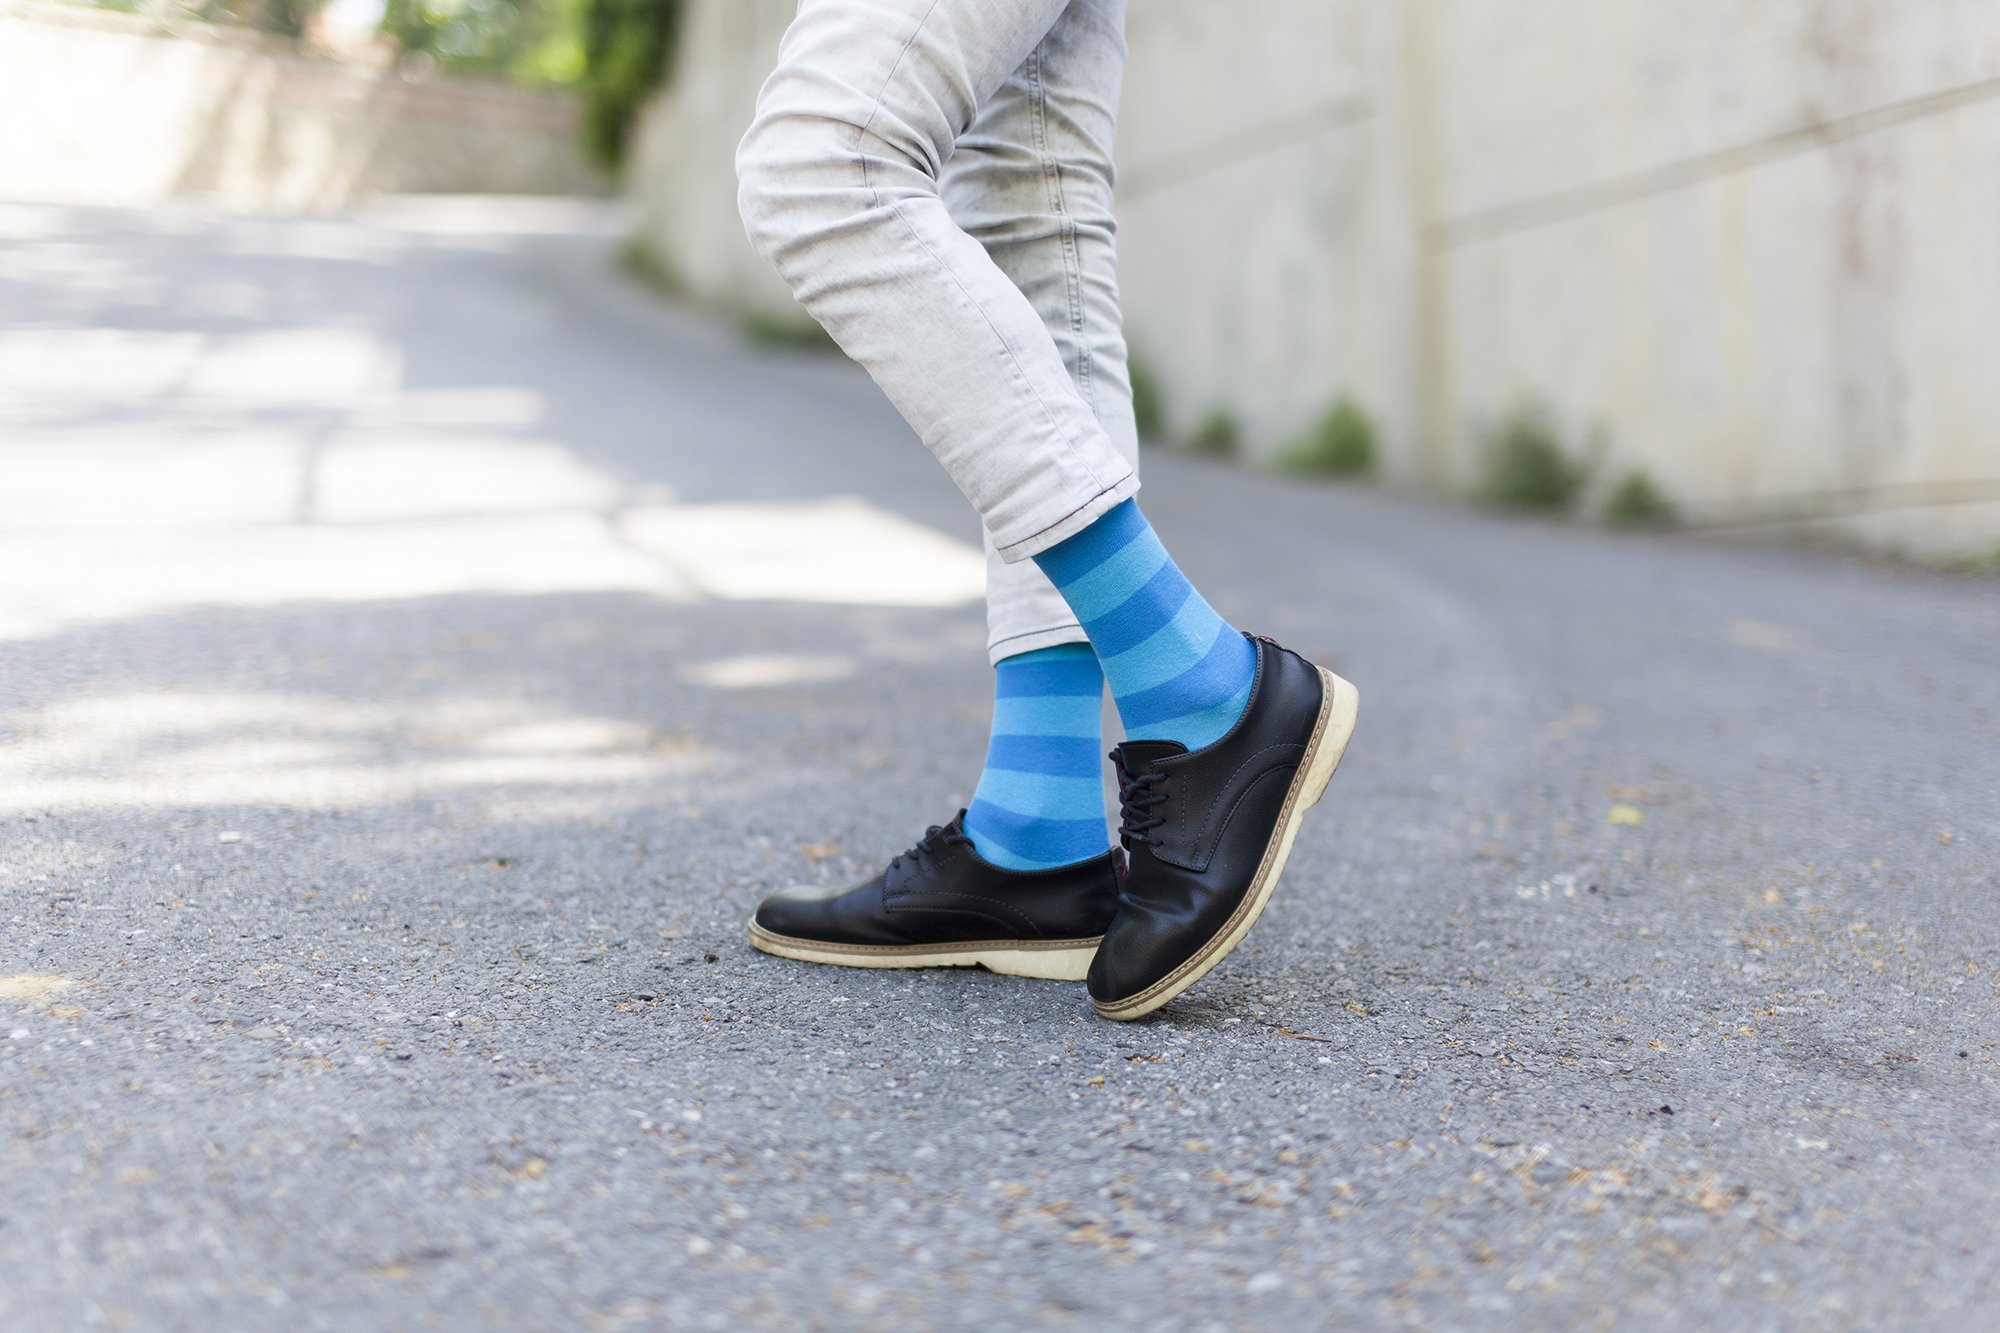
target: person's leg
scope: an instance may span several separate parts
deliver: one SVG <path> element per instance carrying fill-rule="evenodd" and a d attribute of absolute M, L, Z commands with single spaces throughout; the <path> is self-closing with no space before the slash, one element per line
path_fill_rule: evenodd
<path fill-rule="evenodd" d="M 1353 726 L 1353 688 L 1272 645 L 1254 645 L 1227 625 L 1180 574 L 1131 500 L 1028 561 L 1004 563 L 988 541 L 990 650 L 997 661 L 996 737 L 966 831 L 996 842 L 1023 822 L 984 819 L 988 791 L 1035 809 L 1046 832 L 1076 827 L 1081 848 L 1095 786 L 1024 779 L 1008 768 L 1009 731 L 1023 702 L 1015 670 L 1084 637 L 1096 647 L 1129 735 L 1117 752 L 1131 869 L 1089 975 L 1092 997 L 1107 1017 L 1136 1018 L 1182 992 L 1240 941 L 1274 888 L 1302 812 L 1322 790 Z M 1122 51 L 1123 4 L 1080 0 L 985 108 L 946 169 L 944 195 L 955 221 L 977 239 L 1042 316 L 1074 382 L 1122 453 L 1137 458 L 1116 284 L 1110 148 Z M 1033 703 L 1095 733 L 1095 724 L 1057 699 Z M 1051 750 L 1082 766 L 1082 744 L 1043 741 Z"/>
<path fill-rule="evenodd" d="M 1120 456 L 1137 469 L 1139 456 L 1117 284 L 1112 152 L 1125 53 L 1125 0 L 1074 0 L 1040 43 L 985 103 L 942 171 L 941 192 L 953 222 L 982 245 L 997 268 L 1021 291 L 1042 322 L 1073 384 Z M 992 660 L 1052 645 L 1086 641 L 1076 615 L 1033 561 L 1004 559 L 989 538 L 986 544 L 989 651 Z"/>
<path fill-rule="evenodd" d="M 803 0 L 738 152 L 739 202 L 749 236 L 843 350 L 865 367 L 979 512 L 994 547 L 1015 562 L 1080 530 L 1138 489 L 1137 477 L 1073 382 L 1041 316 L 977 241 L 953 222 L 940 195 L 939 174 L 982 108 L 1040 45 L 1072 0 Z"/>
<path fill-rule="evenodd" d="M 1101 725 L 1104 679 L 1090 646 L 1074 642 L 1005 657 L 995 666 L 995 696 L 988 750 L 974 796 L 962 823 L 978 854 L 991 864 L 1018 871 L 1050 869 L 1104 855 L 1108 846 Z"/>
<path fill-rule="evenodd" d="M 1256 668 L 1256 652 L 1251 642 L 1225 622 L 1182 574 L 1133 500 L 1125 501 L 1083 531 L 1034 557 L 1036 562 L 1076 612 L 1099 659 L 1129 739 L 1171 739 L 1194 751 L 1209 745 L 1231 731 L 1247 705 Z"/>
<path fill-rule="evenodd" d="M 745 226 L 806 308 L 870 371 L 980 512 L 992 547 L 1009 563 L 1073 542 L 1053 581 L 1074 618 L 1100 621 L 1113 640 L 1096 644 L 1124 720 L 1184 724 L 1191 749 L 1226 731 L 1251 675 L 1249 650 L 1191 590 L 1146 529 L 1155 563 L 1138 586 L 1117 581 L 1137 567 L 1132 505 L 1115 524 L 1100 521 L 1137 490 L 1136 468 L 1112 441 L 1086 396 L 1097 387 L 1087 339 L 1109 340 L 1110 318 L 1086 319 L 1082 264 L 1064 249 L 1085 243 L 1076 212 L 1060 208 L 1064 160 L 1048 146 L 1052 123 L 1070 154 L 1079 193 L 1100 180 L 1086 220 L 1110 242 L 1108 147 L 1117 87 L 1104 75 L 1122 63 L 1121 9 L 1098 0 L 804 0 L 738 155 Z M 991 246 L 957 225 L 940 194 L 943 166 L 969 136 L 968 175 L 984 176 L 991 195 L 960 210 Z M 1091 301 L 1115 311 L 1115 278 L 1109 259 L 1094 267 Z M 1015 283 L 988 251 L 1008 255 L 1010 235 L 1023 239 Z M 1048 73 L 1072 75 L 1065 99 L 1047 101 Z M 1042 196 L 1029 210 L 1029 174 L 1004 163 L 1038 166 Z M 1107 394 L 1118 394 L 1119 356 L 1104 366 Z M 1053 232 L 1060 271 L 1033 238 Z M 1124 557 L 1115 570 L 1080 578 L 1115 552 Z M 974 133 L 987 106 L 999 108 L 986 136 Z"/>
<path fill-rule="evenodd" d="M 1074 937 L 1049 941 L 1066 956 L 1057 976 L 1090 944 L 1089 987 L 1100 1014 L 1123 1019 L 1146 1014 L 1187 988 L 1240 942 L 1273 890 L 1304 809 L 1317 800 L 1353 729 L 1354 690 L 1329 672 L 1262 640 L 1252 647 L 1248 690 L 1232 683 L 1245 664 L 1229 631 L 1164 557 L 1136 505 L 1137 473 L 1113 447 L 1028 298 L 946 212 L 937 179 L 958 138 L 1070 6 L 1069 0 L 804 0 L 738 155 L 745 227 L 803 304 L 880 385 L 978 510 L 993 548 L 1009 563 L 1035 557 L 1085 629 L 1126 718 L 1149 716 L 1164 734 L 1119 747 L 1123 840 L 1133 859 L 1101 943 Z M 908 939 L 912 909 L 1008 922 L 1013 945 L 1038 926 L 1005 898 L 1004 870 L 966 853 L 973 840 L 954 823 L 847 895 L 783 902 L 770 918 L 804 934 L 782 935 L 761 907 L 750 933 L 760 949 L 839 962 L 838 951 L 997 965 L 979 951 Z M 1055 902 L 1093 903 L 1103 890 L 1097 861 L 1041 872 Z"/>
<path fill-rule="evenodd" d="M 1049 32 L 982 107 L 943 170 L 940 190 L 953 222 L 982 245 L 998 269 L 1023 293 L 1049 333 L 1067 373 L 1119 455 L 1137 467 L 1138 453 L 1116 280 L 1112 150 L 1124 54 L 1124 0 L 1073 0 Z M 989 653 L 996 667 L 993 729 L 985 764 L 963 825 L 982 857 L 1014 869 L 1037 869 L 1104 853 L 1101 709 L 1103 679 L 1076 615 L 1033 560 L 1004 561 L 989 538 L 986 543 Z"/>
<path fill-rule="evenodd" d="M 1136 472 L 1076 385 L 1041 313 L 980 243 L 953 222 L 940 194 L 940 170 L 982 110 L 1042 45 L 1071 0 L 804 0 L 738 155 L 745 226 L 806 308 L 876 380 L 982 515 L 988 548 L 1025 568 L 1001 575 L 997 601 L 1030 630 L 1011 646 L 1017 661 L 997 673 L 995 738 L 976 801 L 985 847 L 957 820 L 933 830 L 880 874 L 850 889 L 781 891 L 760 903 L 749 930 L 756 948 L 792 958 L 862 966 L 980 965 L 1026 975 L 1082 979 L 1115 908 L 1116 876 L 1103 825 L 1097 726 L 1103 685 L 1093 657 L 1071 646 L 1082 635 L 1050 587 L 1035 589 L 1026 555 L 1082 528 L 1137 489 Z"/>

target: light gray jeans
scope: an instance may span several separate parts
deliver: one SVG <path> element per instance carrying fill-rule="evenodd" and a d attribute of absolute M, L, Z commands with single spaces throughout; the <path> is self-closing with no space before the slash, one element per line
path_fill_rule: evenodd
<path fill-rule="evenodd" d="M 982 516 L 987 554 L 989 649 L 993 659 L 1085 638 L 1073 614 L 1029 557 L 1074 533 L 1138 490 L 1136 435 L 1115 275 L 1112 146 L 1124 58 L 1124 0 L 802 0 L 737 154 L 741 216 L 753 241 L 844 351 L 866 368 Z"/>

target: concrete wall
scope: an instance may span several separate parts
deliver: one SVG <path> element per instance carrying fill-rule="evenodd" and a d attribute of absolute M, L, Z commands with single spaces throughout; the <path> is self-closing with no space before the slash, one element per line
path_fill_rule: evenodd
<path fill-rule="evenodd" d="M 651 102 L 634 134 L 627 176 L 638 217 L 639 235 L 670 278 L 695 304 L 727 312 L 760 314 L 783 321 L 810 322 L 771 268 L 750 248 L 736 210 L 735 146 L 752 118 L 756 94 L 775 61 L 776 47 L 796 8 L 796 0 L 686 0 L 681 55 L 667 94 Z"/>
<path fill-rule="evenodd" d="M 1923 553 L 1988 550 L 2000 541 L 2000 6 L 1982 0 L 1308 0 L 1134 0 L 1119 146 L 1122 284 L 1132 345 L 1169 388 L 1169 413 L 1183 430 L 1215 408 L 1237 416 L 1253 456 L 1278 450 L 1343 391 L 1355 395 L 1381 423 L 1389 478 L 1459 492 L 1478 475 L 1483 425 L 1529 399 L 1547 404 L 1572 448 L 1597 460 L 1598 492 L 1630 468 L 1644 469 L 1698 522 L 1797 514 L 1838 515 L 1851 532 Z M 733 309 L 790 310 L 789 299 L 744 244 L 734 213 L 730 157 L 793 0 L 694 0 L 679 80 L 642 127 L 634 179 L 647 237 L 697 300 Z"/>
<path fill-rule="evenodd" d="M 412 84 L 388 73 L 299 56 L 287 43 L 191 22 L 168 29 L 129 16 L 51 5 L 11 4 L 0 9 L 0 196 L 63 203 L 141 205 L 180 191 L 210 193 L 243 205 L 271 208 L 329 209 L 367 195 L 401 193 L 577 193 L 603 189 L 576 149 L 575 109 L 566 95 L 445 79 Z"/>
<path fill-rule="evenodd" d="M 1427 377 L 1437 400 L 1462 413 L 1486 411 L 1524 389 L 1550 399 L 1574 433 L 1602 429 L 1612 464 L 1643 466 L 1699 514 L 1801 507 L 1877 510 L 1852 526 L 1871 537 L 1934 552 L 2000 543 L 2000 8 L 1980 0 L 1718 0 L 1671 6 L 1570 0 L 1520 8 L 1457 0 L 1440 6 L 1423 57 L 1435 122 L 1437 200 L 1426 224 L 1426 261 L 1441 316 Z M 1447 476 L 1461 471 L 1467 454 L 1449 419 L 1433 422 Z"/>

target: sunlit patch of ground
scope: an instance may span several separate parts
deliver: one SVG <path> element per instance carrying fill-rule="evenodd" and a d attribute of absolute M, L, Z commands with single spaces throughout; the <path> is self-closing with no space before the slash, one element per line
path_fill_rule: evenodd
<path fill-rule="evenodd" d="M 0 976 L 0 1003 L 10 1002 L 43 1003 L 78 984 L 71 978 L 58 975 L 22 974 Z"/>
<path fill-rule="evenodd" d="M 0 336 L 0 574 L 0 639 L 33 639 L 77 626 L 206 606 L 259 607 L 488 593 L 635 592 L 670 601 L 762 600 L 937 607 L 978 600 L 984 589 L 979 551 L 851 496 L 779 503 L 683 504 L 659 484 L 633 484 L 539 433 L 544 406 L 535 392 L 515 386 L 405 391 L 397 353 L 362 329 L 327 327 L 223 335 L 81 328 L 14 329 Z"/>
<path fill-rule="evenodd" d="M 146 691 L 78 699 L 13 718 L 14 738 L 0 749 L 0 814 L 67 808 L 97 809 L 272 804 L 319 808 L 382 804 L 463 789 L 544 783 L 571 790 L 645 781 L 652 784 L 703 770 L 713 758 L 706 748 L 684 737 L 659 735 L 645 725 L 613 719 L 559 714 L 520 700 L 461 698 L 416 709 L 299 693 L 211 694 Z"/>
<path fill-rule="evenodd" d="M 827 654 L 753 654 L 723 658 L 684 667 L 680 673 L 682 679 L 710 688 L 736 690 L 768 688 L 845 679 L 854 675 L 856 664 L 851 657 Z"/>
<path fill-rule="evenodd" d="M 0 331 L 0 646 L 195 611 L 381 605 L 447 597 L 616 593 L 676 606 L 739 600 L 907 607 L 960 605 L 983 595 L 982 553 L 859 498 L 836 496 L 763 503 L 685 504 L 665 485 L 622 477 L 552 433 L 541 393 L 516 383 L 414 388 L 395 344 L 349 323 L 204 331 L 74 326 L 59 319 Z M 246 804 L 349 808 L 471 790 L 508 802 L 532 786 L 540 801 L 656 798 L 681 779 L 714 781 L 724 764 L 696 741 L 577 709 L 572 702 L 463 692 L 446 702 L 359 698 L 330 688 L 132 687 L 56 699 L 15 678 L 12 710 L 0 714 L 0 813 Z M 853 660 L 825 655 L 735 657 L 686 667 L 680 678 L 708 688 L 753 689 L 851 678 Z M 135 309 L 155 299 L 140 277 L 53 241 L 0 262 L 69 265 L 64 289 L 113 293 Z M 197 284 L 174 299 L 248 321 L 260 289 Z"/>

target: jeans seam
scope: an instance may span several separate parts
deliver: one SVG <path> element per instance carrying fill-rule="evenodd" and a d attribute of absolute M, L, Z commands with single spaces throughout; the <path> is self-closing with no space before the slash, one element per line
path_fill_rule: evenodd
<path fill-rule="evenodd" d="M 872 101 L 869 114 L 856 128 L 851 150 L 855 152 L 860 165 L 864 187 L 869 189 L 878 206 L 880 202 L 868 177 L 866 157 L 860 150 L 862 140 L 867 136 L 882 108 L 887 89 L 931 18 L 943 0 L 934 0 L 918 20 L 883 79 L 882 84 Z"/>
<path fill-rule="evenodd" d="M 1062 164 L 1050 147 L 1048 129 L 1048 88 L 1043 73 L 1043 52 L 1051 38 L 1045 35 L 1029 57 L 1029 76 L 1033 91 L 1031 123 L 1047 189 L 1047 204 L 1056 220 L 1063 265 L 1070 330 L 1077 343 L 1077 389 L 1094 416 L 1098 416 L 1092 352 L 1086 337 L 1081 288 L 1081 266 L 1075 219 L 1068 209 L 1062 181 Z"/>
<path fill-rule="evenodd" d="M 1012 633 L 990 641 L 988 645 L 989 649 L 996 648 L 1004 644 L 1021 639 L 1055 633 L 1065 633 L 1073 629 L 1082 634 L 1081 624 L 1072 620 L 1063 623 L 1050 625 L 1045 627 Z"/>

